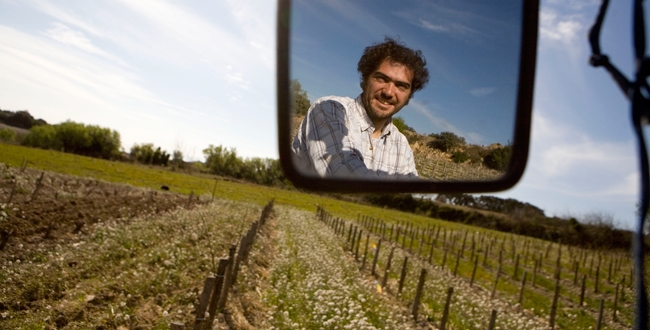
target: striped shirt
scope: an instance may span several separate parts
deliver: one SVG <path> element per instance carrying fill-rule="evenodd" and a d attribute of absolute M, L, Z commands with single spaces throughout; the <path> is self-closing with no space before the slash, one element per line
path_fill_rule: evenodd
<path fill-rule="evenodd" d="M 292 148 L 294 155 L 294 161 L 305 174 L 323 177 L 346 177 L 371 179 L 384 178 L 413 178 L 418 176 L 414 161 L 413 153 L 405 136 L 392 124 L 392 120 L 388 120 L 379 138 L 371 138 L 375 128 L 364 108 L 361 95 L 355 99 L 347 97 L 329 96 L 318 99 L 312 104 L 293 141 Z"/>

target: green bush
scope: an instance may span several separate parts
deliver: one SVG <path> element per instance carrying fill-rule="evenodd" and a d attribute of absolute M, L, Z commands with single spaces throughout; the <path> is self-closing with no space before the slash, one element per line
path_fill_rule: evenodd
<path fill-rule="evenodd" d="M 143 164 L 154 165 L 167 166 L 169 162 L 170 156 L 167 152 L 162 150 L 158 147 L 154 149 L 154 145 L 150 143 L 145 144 L 140 145 L 136 144 L 131 148 L 130 153 L 132 159 L 138 162 Z"/>
<path fill-rule="evenodd" d="M 0 129 L 0 139 L 1 141 L 10 142 L 16 142 L 17 140 L 17 134 L 13 129 L 7 128 L 4 128 Z"/>
<path fill-rule="evenodd" d="M 62 151 L 96 158 L 113 159 L 119 157 L 121 144 L 119 132 L 93 125 L 86 125 L 69 121 L 60 124 L 35 126 L 30 129 L 30 133 L 26 136 L 22 143 L 27 146 Z"/>
<path fill-rule="evenodd" d="M 451 132 L 443 132 L 439 134 L 428 134 L 435 139 L 428 143 L 429 147 L 440 150 L 444 152 L 448 152 L 452 150 L 456 147 L 465 144 L 465 139 Z"/>
<path fill-rule="evenodd" d="M 231 177 L 269 186 L 281 186 L 285 184 L 285 181 L 279 160 L 257 158 L 247 159 L 243 159 L 237 156 L 236 149 L 210 145 L 207 149 L 203 150 L 206 160 L 205 164 L 211 173 L 218 175 Z"/>
<path fill-rule="evenodd" d="M 489 150 L 481 146 L 475 145 L 469 145 L 465 150 L 472 164 L 479 164 L 483 162 L 483 158 L 489 154 Z"/>
<path fill-rule="evenodd" d="M 491 151 L 484 159 L 484 165 L 489 168 L 499 171 L 504 171 L 507 167 L 509 163 L 511 155 L 511 146 L 505 146 L 507 147 L 497 148 Z"/>
<path fill-rule="evenodd" d="M 415 130 L 411 127 L 406 124 L 404 119 L 400 116 L 397 116 L 392 119 L 393 126 L 394 125 L 403 135 L 407 130 L 415 133 Z"/>
<path fill-rule="evenodd" d="M 27 146 L 44 149 L 50 149 L 60 151 L 63 146 L 60 140 L 58 139 L 56 129 L 54 126 L 48 125 L 41 126 L 36 126 L 30 129 L 30 133 L 24 138 L 23 145 Z"/>
<path fill-rule="evenodd" d="M 462 163 L 468 160 L 469 158 L 468 154 L 464 152 L 460 151 L 459 151 L 452 153 L 452 161 L 456 163 Z"/>

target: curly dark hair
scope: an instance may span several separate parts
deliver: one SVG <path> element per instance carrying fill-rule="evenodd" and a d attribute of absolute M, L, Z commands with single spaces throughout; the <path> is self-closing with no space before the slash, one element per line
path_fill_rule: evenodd
<path fill-rule="evenodd" d="M 370 74 L 375 71 L 384 60 L 388 58 L 393 62 L 402 64 L 409 68 L 413 73 L 412 90 L 410 97 L 417 91 L 421 90 L 429 82 L 429 73 L 426 67 L 426 61 L 420 50 L 415 51 L 407 47 L 403 44 L 390 37 L 385 37 L 384 42 L 372 45 L 365 48 L 362 56 L 358 63 L 357 69 L 361 76 L 361 86 L 363 90 L 364 83 Z"/>

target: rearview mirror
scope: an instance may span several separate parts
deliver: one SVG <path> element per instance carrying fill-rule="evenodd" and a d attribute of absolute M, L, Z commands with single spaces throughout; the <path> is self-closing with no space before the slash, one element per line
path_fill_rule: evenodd
<path fill-rule="evenodd" d="M 278 44 L 277 65 L 279 154 L 286 177 L 298 187 L 317 190 L 348 192 L 482 192 L 503 190 L 511 187 L 521 178 L 527 161 L 537 40 L 538 1 L 487 2 L 478 0 L 456 2 L 388 1 L 361 2 L 348 0 L 332 1 L 298 1 L 280 0 L 278 8 Z"/>

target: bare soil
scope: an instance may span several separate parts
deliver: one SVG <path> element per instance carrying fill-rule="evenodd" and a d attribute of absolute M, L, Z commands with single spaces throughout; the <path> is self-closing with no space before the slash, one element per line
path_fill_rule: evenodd
<path fill-rule="evenodd" d="M 129 219 L 146 214 L 158 214 L 179 207 L 191 207 L 198 203 L 206 203 L 195 196 L 190 200 L 189 196 L 161 190 L 157 191 L 120 184 L 109 183 L 92 179 L 30 169 L 12 168 L 0 163 L 0 213 L 0 242 L 0 264 L 8 261 L 23 260 L 37 244 L 54 247 L 76 240 L 77 235 L 89 232 L 96 223 L 113 219 Z"/>

